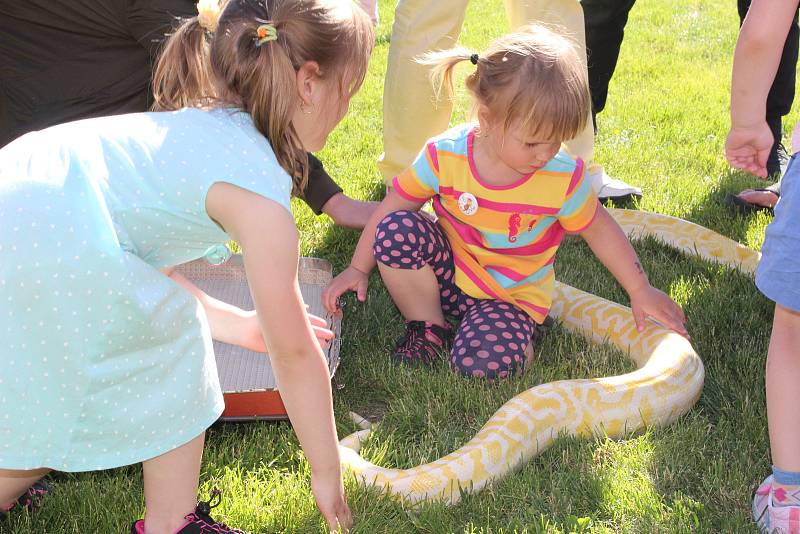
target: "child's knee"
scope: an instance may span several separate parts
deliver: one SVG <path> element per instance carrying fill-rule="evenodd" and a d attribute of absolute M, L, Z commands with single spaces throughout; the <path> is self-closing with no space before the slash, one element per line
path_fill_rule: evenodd
<path fill-rule="evenodd" d="M 377 262 L 396 268 L 413 268 L 418 263 L 415 253 L 420 242 L 418 238 L 419 231 L 417 223 L 417 213 L 408 211 L 398 211 L 387 214 L 376 227 L 376 234 L 373 249 L 373 255 Z"/>
<path fill-rule="evenodd" d="M 450 364 L 453 371 L 464 377 L 481 378 L 491 381 L 498 379 L 504 379 L 524 371 L 525 356 L 523 351 L 513 351 L 497 344 L 496 348 L 504 348 L 503 352 L 496 351 L 493 347 L 488 349 L 482 347 L 476 350 L 459 354 L 462 349 L 455 346 L 451 354 Z"/>

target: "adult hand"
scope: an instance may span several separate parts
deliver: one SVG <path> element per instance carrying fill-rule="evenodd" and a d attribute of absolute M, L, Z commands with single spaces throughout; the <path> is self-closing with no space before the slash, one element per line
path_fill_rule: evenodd
<path fill-rule="evenodd" d="M 752 126 L 738 127 L 732 127 L 728 134 L 725 144 L 725 152 L 726 158 L 730 165 L 738 169 L 744 170 L 762 178 L 767 178 L 766 163 L 771 149 L 774 143 L 773 135 L 765 120 L 764 122 Z"/>
<path fill-rule="evenodd" d="M 352 525 L 352 515 L 347 503 L 340 472 L 323 475 L 316 475 L 312 473 L 311 487 L 318 507 L 326 521 L 330 532 L 348 532 Z"/>
<path fill-rule="evenodd" d="M 642 332 L 646 326 L 646 317 L 651 317 L 666 327 L 689 339 L 691 339 L 685 326 L 686 319 L 683 310 L 665 293 L 647 284 L 640 290 L 630 295 L 631 307 L 638 332 Z"/>
<path fill-rule="evenodd" d="M 355 291 L 357 296 L 358 300 L 362 302 L 366 300 L 368 281 L 368 275 L 365 273 L 351 266 L 350 266 L 332 280 L 324 290 L 322 296 L 323 304 L 330 313 L 335 313 L 339 311 L 338 298 L 344 293 L 349 290 Z"/>

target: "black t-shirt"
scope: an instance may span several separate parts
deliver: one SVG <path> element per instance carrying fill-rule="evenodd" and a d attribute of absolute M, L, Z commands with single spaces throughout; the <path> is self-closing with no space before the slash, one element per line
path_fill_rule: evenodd
<path fill-rule="evenodd" d="M 152 105 L 150 90 L 151 72 L 163 40 L 183 18 L 196 15 L 195 0 L 0 0 L 0 147 L 27 132 L 57 124 L 85 118 L 125 113 L 146 111 Z M 341 190 L 324 170 L 318 160 L 312 157 L 308 186 L 303 195 L 312 209 L 319 214 L 324 203 Z"/>

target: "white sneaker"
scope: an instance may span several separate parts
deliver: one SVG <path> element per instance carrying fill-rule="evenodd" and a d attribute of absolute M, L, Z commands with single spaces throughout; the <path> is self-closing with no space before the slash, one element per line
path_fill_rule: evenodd
<path fill-rule="evenodd" d="M 610 177 L 605 171 L 602 165 L 595 163 L 591 163 L 588 167 L 586 173 L 586 177 L 600 200 L 603 201 L 610 199 L 620 201 L 626 201 L 635 198 L 639 199 L 643 196 L 640 188 L 627 184 L 621 180 Z"/>

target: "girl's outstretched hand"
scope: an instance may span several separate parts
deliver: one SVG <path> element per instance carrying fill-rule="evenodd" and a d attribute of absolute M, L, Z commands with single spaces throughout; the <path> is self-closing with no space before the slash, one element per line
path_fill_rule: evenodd
<path fill-rule="evenodd" d="M 650 317 L 666 327 L 689 339 L 691 339 L 685 326 L 686 318 L 679 305 L 663 292 L 647 284 L 641 289 L 630 295 L 631 307 L 638 332 L 642 332 L 646 325 L 646 317 Z"/>
<path fill-rule="evenodd" d="M 338 298 L 344 293 L 349 290 L 355 291 L 359 301 L 364 302 L 366 299 L 368 283 L 368 275 L 352 266 L 348 266 L 345 270 L 334 278 L 323 291 L 322 298 L 325 308 L 331 313 L 335 313 L 339 311 Z"/>
<path fill-rule="evenodd" d="M 311 487 L 319 509 L 328 524 L 329 532 L 348 532 L 352 525 L 352 516 L 346 498 L 340 471 L 324 475 L 312 474 Z"/>

